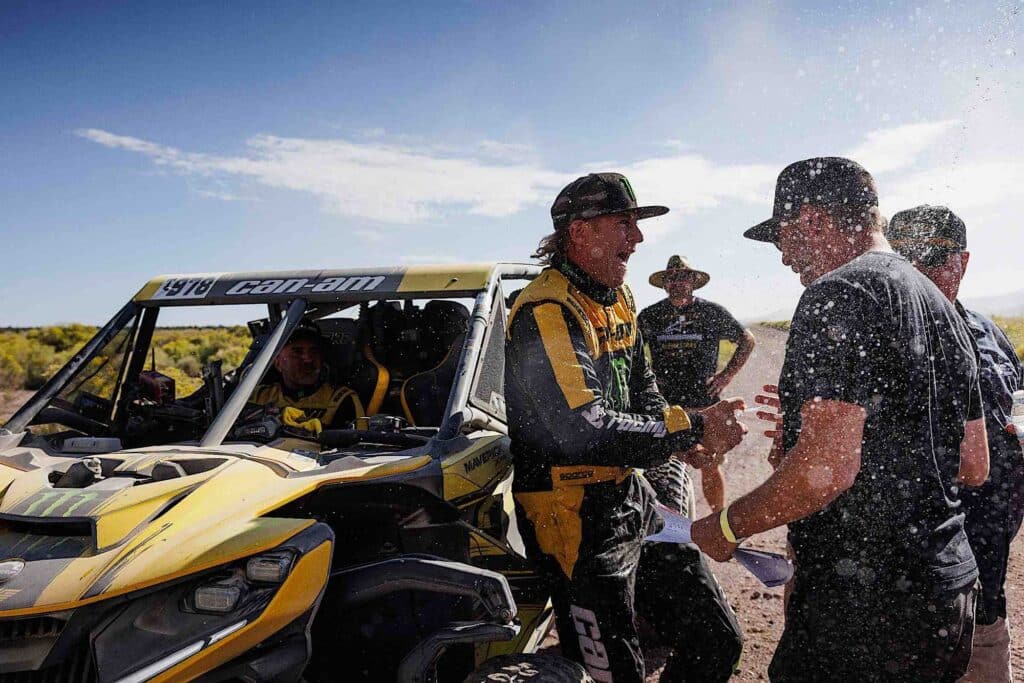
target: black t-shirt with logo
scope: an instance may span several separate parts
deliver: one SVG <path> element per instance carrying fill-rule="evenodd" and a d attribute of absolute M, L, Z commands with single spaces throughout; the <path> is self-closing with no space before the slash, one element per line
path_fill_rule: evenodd
<path fill-rule="evenodd" d="M 892 253 L 869 252 L 818 279 L 804 292 L 794 316 L 779 386 L 784 416 L 784 446 L 788 452 L 800 437 L 801 406 L 807 401 L 832 400 L 859 405 L 866 410 L 860 471 L 853 486 L 820 511 L 790 525 L 790 539 L 797 556 L 798 571 L 814 583 L 880 590 L 918 586 L 917 590 L 953 590 L 971 584 L 977 577 L 976 563 L 964 531 L 964 516 L 956 477 L 965 422 L 982 417 L 976 350 L 970 334 L 953 305 L 905 259 Z M 811 463 L 809 475 L 828 483 L 828 471 L 815 472 Z"/>
<path fill-rule="evenodd" d="M 707 381 L 717 370 L 720 340 L 740 341 L 745 329 L 726 309 L 715 303 L 695 297 L 693 303 L 686 307 L 675 307 L 667 298 L 643 310 L 637 319 L 645 342 L 649 345 L 658 386 L 669 403 L 689 407 L 701 407 L 709 405 L 715 400 L 708 392 Z"/>

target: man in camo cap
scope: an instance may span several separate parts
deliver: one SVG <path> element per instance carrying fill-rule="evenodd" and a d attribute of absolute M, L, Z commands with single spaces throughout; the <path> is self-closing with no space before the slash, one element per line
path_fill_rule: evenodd
<path fill-rule="evenodd" d="M 932 281 L 954 306 L 974 338 L 978 348 L 980 384 L 990 456 L 990 476 L 981 488 L 963 490 L 962 497 L 966 516 L 965 529 L 978 564 L 982 591 L 977 603 L 975 633 L 968 672 L 963 680 L 990 683 L 1000 683 L 1012 680 L 1010 657 L 1010 634 L 1004 585 L 1007 572 L 1010 545 L 1024 518 L 1024 455 L 1017 437 L 1007 432 L 1013 392 L 1024 387 L 1024 371 L 1011 343 L 1001 329 L 989 318 L 965 308 L 956 297 L 970 257 L 967 247 L 967 233 L 965 223 L 947 207 L 923 205 L 897 213 L 891 219 L 886 234 L 894 249 L 913 263 L 918 270 Z"/>

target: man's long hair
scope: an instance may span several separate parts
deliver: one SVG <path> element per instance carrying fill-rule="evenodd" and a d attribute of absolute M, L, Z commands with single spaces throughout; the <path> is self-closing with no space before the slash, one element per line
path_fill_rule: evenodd
<path fill-rule="evenodd" d="M 555 223 L 555 230 L 541 239 L 535 252 L 532 254 L 532 258 L 539 260 L 542 264 L 549 265 L 554 261 L 566 258 L 569 244 L 569 221 L 564 221 Z"/>

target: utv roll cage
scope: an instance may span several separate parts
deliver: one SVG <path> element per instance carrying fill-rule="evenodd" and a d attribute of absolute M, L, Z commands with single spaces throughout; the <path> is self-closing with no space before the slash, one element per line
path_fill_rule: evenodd
<path fill-rule="evenodd" d="M 139 320 L 132 332 L 132 349 L 149 347 L 159 308 L 173 306 L 264 304 L 268 306 L 269 335 L 239 369 L 239 382 L 200 439 L 200 447 L 215 447 L 222 444 L 256 386 L 262 381 L 273 359 L 305 314 L 315 312 L 319 318 L 368 301 L 391 300 L 472 298 L 474 302 L 454 379 L 437 437 L 442 440 L 454 438 L 467 426 L 507 433 L 502 405 L 488 412 L 472 404 L 471 393 L 483 352 L 495 330 L 503 330 L 505 325 L 489 325 L 492 316 L 504 313 L 501 285 L 502 280 L 532 280 L 542 271 L 538 265 L 499 263 L 458 266 L 379 269 L 234 273 L 162 276 L 150 281 L 0 429 L 0 449 L 19 444 L 28 426 L 46 410 L 58 410 L 47 406 L 88 363 L 134 318 Z M 120 369 L 117 384 L 143 369 L 146 354 L 131 353 Z"/>

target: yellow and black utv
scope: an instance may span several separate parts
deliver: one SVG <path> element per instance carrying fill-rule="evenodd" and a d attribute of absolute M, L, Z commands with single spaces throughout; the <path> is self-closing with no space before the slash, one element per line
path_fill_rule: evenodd
<path fill-rule="evenodd" d="M 512 472 L 503 401 L 505 293 L 537 275 L 533 265 L 494 265 L 174 276 L 152 280 L 0 429 L 0 681 L 93 682 L 97 681 L 578 681 L 589 680 L 581 668 L 557 657 L 533 654 L 551 623 L 550 599 L 524 556 L 510 493 Z M 353 389 L 364 409 L 352 424 L 326 426 L 252 400 L 276 373 L 274 359 L 298 325 L 315 325 L 324 347 L 324 380 Z M 249 353 L 234 369 L 208 362 L 195 386 L 178 393 L 170 367 L 156 367 L 153 339 L 158 327 L 251 319 Z"/>

